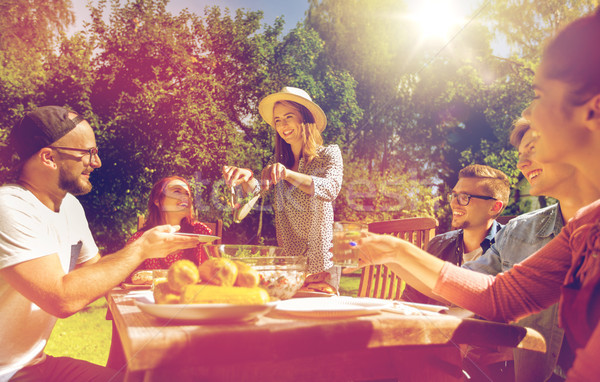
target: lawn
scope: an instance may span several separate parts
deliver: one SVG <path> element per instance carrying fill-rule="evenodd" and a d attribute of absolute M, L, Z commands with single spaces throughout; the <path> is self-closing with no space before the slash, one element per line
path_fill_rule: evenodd
<path fill-rule="evenodd" d="M 46 353 L 55 356 L 66 356 L 84 360 L 104 366 L 107 360 L 110 347 L 112 326 L 111 322 L 105 319 L 107 304 L 105 299 L 101 298 L 88 306 L 82 311 L 66 319 L 59 319 L 46 346 Z M 340 294 L 353 296 L 357 295 L 360 278 L 360 272 L 342 276 L 340 287 Z"/>
<path fill-rule="evenodd" d="M 45 350 L 47 354 L 55 356 L 66 356 L 74 358 L 86 360 L 105 367 L 110 347 L 112 326 L 112 322 L 105 319 L 107 304 L 105 299 L 101 298 L 90 305 L 80 312 L 66 319 L 58 319 Z"/>

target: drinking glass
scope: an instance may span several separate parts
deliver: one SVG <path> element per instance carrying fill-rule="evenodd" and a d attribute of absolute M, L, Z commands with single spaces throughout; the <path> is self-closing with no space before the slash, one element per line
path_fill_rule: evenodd
<path fill-rule="evenodd" d="M 333 222 L 333 237 L 332 260 L 335 265 L 345 267 L 358 267 L 359 250 L 355 245 L 361 235 L 361 232 L 367 232 L 368 229 L 366 224 L 355 222 Z"/>

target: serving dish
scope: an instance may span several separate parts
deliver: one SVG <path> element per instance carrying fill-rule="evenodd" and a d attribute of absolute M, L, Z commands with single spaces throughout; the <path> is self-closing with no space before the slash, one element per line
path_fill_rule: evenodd
<path fill-rule="evenodd" d="M 179 322 L 183 321 L 197 323 L 245 322 L 255 319 L 267 313 L 273 309 L 275 305 L 274 303 L 269 303 L 262 305 L 245 305 L 223 304 L 155 304 L 153 296 L 151 291 L 143 291 L 149 293 L 142 293 L 138 292 L 134 297 L 135 304 L 143 312 L 163 320 Z"/>
<path fill-rule="evenodd" d="M 242 262 L 254 268 L 259 273 L 259 286 L 265 289 L 269 294 L 272 301 L 284 300 L 292 298 L 304 284 L 305 279 L 307 275 L 307 258 L 304 256 L 287 256 L 283 248 L 274 246 L 242 245 L 223 245 L 207 245 L 201 246 L 200 250 L 204 251 L 210 257 L 219 257 L 226 258 Z"/>

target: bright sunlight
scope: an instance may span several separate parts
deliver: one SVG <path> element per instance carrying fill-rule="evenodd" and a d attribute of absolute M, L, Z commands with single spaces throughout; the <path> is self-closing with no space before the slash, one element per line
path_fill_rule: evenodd
<path fill-rule="evenodd" d="M 445 41 L 449 40 L 459 27 L 464 20 L 458 15 L 457 6 L 453 0 L 421 0 L 409 2 L 411 10 L 409 17 L 412 20 L 420 27 L 422 39 L 437 39 Z"/>

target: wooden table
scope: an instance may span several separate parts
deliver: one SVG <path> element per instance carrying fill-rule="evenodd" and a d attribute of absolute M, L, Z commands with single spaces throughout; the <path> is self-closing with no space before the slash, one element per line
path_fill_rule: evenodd
<path fill-rule="evenodd" d="M 250 323 L 191 325 L 168 324 L 140 311 L 126 291 L 116 289 L 109 293 L 108 302 L 127 360 L 127 381 L 346 381 L 399 378 L 403 381 L 462 381 L 460 344 L 518 347 L 544 352 L 545 344 L 542 336 L 536 331 L 516 326 L 448 315 L 409 316 L 385 312 L 373 315 L 348 318 L 299 318 L 273 312 Z"/>

